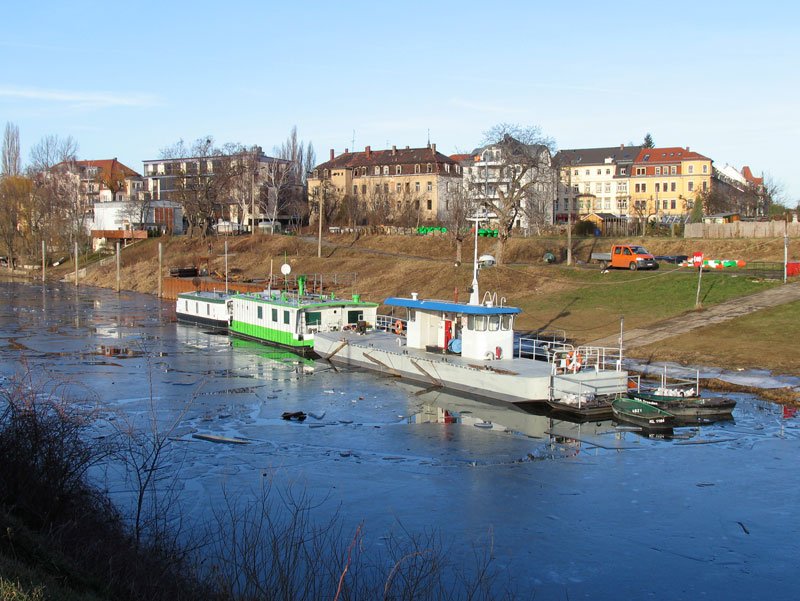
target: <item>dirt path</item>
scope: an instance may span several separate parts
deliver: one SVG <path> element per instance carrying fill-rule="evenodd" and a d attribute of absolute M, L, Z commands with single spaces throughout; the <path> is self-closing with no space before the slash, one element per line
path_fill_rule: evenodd
<path fill-rule="evenodd" d="M 759 310 L 800 300 L 800 281 L 791 283 L 748 296 L 730 300 L 696 312 L 690 312 L 655 323 L 647 327 L 624 331 L 624 344 L 628 349 L 651 344 L 710 325 L 727 321 Z M 591 341 L 588 345 L 615 347 L 620 343 L 617 335 Z"/>

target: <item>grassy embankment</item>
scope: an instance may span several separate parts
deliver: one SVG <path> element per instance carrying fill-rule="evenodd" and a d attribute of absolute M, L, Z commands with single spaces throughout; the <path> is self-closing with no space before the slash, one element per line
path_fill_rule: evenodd
<path fill-rule="evenodd" d="M 495 291 L 525 312 L 517 324 L 518 330 L 560 329 L 579 344 L 618 333 L 620 316 L 624 316 L 626 330 L 645 327 L 671 317 L 695 312 L 697 273 L 668 264 L 655 272 L 612 271 L 603 275 L 596 267 L 546 265 L 540 260 L 545 251 L 564 252 L 565 239 L 510 239 L 506 254 L 510 265 L 483 270 L 480 280 L 482 291 Z M 465 298 L 471 277 L 472 241 L 465 241 L 461 265 L 455 265 L 455 250 L 447 238 L 439 236 L 367 236 L 355 241 L 345 236 L 326 237 L 322 258 L 316 258 L 316 240 L 283 236 L 247 237 L 229 238 L 229 265 L 242 278 L 263 278 L 270 273 L 270 261 L 275 274 L 286 257 L 295 273 L 358 273 L 355 287 L 337 291 L 342 294 L 359 293 L 367 300 L 381 301 L 385 297 L 415 291 L 428 298 Z M 760 367 L 784 373 L 799 373 L 792 356 L 799 330 L 796 303 L 782 308 L 764 310 L 719 325 L 704 327 L 664 343 L 631 351 L 636 357 L 731 367 Z M 656 254 L 688 254 L 701 250 L 707 257 L 743 259 L 749 262 L 783 260 L 783 240 L 694 240 L 654 238 L 631 240 L 645 245 Z M 223 240 L 219 238 L 204 242 L 164 237 L 164 266 L 207 265 L 211 271 L 224 269 Z M 149 293 L 157 291 L 157 240 L 151 240 L 123 251 L 123 288 Z M 761 291 L 780 283 L 739 275 L 713 272 L 703 278 L 701 296 L 703 308 Z M 608 239 L 579 239 L 573 241 L 573 255 L 577 261 L 586 261 L 593 250 L 606 250 Z M 114 264 L 91 269 L 84 282 L 111 288 L 116 283 Z M 479 239 L 479 254 L 492 252 L 495 240 Z"/>

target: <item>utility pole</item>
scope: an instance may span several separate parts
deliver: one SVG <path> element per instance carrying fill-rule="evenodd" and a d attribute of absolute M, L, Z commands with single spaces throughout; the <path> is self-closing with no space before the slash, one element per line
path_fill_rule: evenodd
<path fill-rule="evenodd" d="M 322 231 L 323 223 L 322 225 L 324 210 L 324 192 L 322 184 L 318 189 L 319 191 L 319 197 L 318 199 L 319 203 L 318 236 L 318 258 L 322 258 Z"/>
<path fill-rule="evenodd" d="M 784 272 L 783 283 L 786 284 L 788 277 L 788 248 L 789 244 L 788 229 L 788 222 L 784 220 Z"/>

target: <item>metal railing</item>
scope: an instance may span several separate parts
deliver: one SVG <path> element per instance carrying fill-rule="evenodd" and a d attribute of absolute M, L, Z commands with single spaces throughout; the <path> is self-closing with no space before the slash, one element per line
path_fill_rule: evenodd
<path fill-rule="evenodd" d="M 376 317 L 375 329 L 386 332 L 390 332 L 401 335 L 405 335 L 407 328 L 407 320 L 388 315 L 379 314 Z M 398 323 L 401 326 L 398 328 Z"/>

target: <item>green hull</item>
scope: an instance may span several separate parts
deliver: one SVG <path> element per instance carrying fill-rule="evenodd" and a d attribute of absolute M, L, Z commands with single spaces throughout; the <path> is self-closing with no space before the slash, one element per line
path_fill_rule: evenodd
<path fill-rule="evenodd" d="M 313 353 L 313 339 L 307 340 L 297 340 L 292 333 L 273 329 L 234 320 L 231 324 L 229 329 L 229 333 L 238 337 L 259 342 L 266 344 L 278 346 L 290 349 L 294 352 L 303 355 Z"/>

